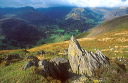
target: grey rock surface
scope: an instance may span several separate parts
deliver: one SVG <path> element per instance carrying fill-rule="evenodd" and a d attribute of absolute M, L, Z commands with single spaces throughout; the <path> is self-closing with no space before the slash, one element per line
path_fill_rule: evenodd
<path fill-rule="evenodd" d="M 29 60 L 23 69 L 25 70 L 31 67 L 31 66 L 35 66 L 35 62 L 31 60 L 30 62 Z"/>
<path fill-rule="evenodd" d="M 55 57 L 51 59 L 50 62 L 53 62 L 57 64 L 57 65 L 62 64 L 68 63 L 67 64 L 69 63 L 67 59 L 60 57 Z"/>
<path fill-rule="evenodd" d="M 38 66 L 39 59 L 35 56 L 25 56 L 25 59 L 33 59 L 29 61 L 28 61 L 24 68 L 23 69 L 25 70 L 31 67 L 31 66 L 35 66 L 38 67 L 39 65 Z"/>
<path fill-rule="evenodd" d="M 103 55 L 101 51 L 96 51 L 96 53 L 91 52 L 87 52 L 87 51 L 82 49 L 79 44 L 77 40 L 72 36 L 70 42 L 69 41 L 68 56 L 70 65 L 73 72 L 74 73 L 81 75 L 93 76 L 95 73 L 95 69 L 98 69 L 102 67 L 107 67 L 109 66 L 109 62 L 107 57 Z"/>
<path fill-rule="evenodd" d="M 68 73 L 69 63 L 67 59 L 59 57 L 54 57 L 56 58 L 53 58 L 49 61 L 45 59 L 41 60 L 43 61 L 39 61 L 39 63 L 38 63 L 41 68 L 43 68 L 43 72 L 44 70 L 45 75 L 50 76 L 54 78 L 59 79 L 62 81 L 66 80 L 68 77 Z"/>

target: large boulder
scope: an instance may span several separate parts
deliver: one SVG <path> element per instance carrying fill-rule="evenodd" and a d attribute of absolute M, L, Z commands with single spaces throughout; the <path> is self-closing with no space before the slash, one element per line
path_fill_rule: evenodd
<path fill-rule="evenodd" d="M 70 65 L 73 72 L 74 73 L 81 75 L 93 76 L 95 74 L 95 70 L 100 68 L 103 67 L 107 67 L 109 66 L 109 62 L 107 57 L 103 55 L 101 51 L 97 51 L 96 53 L 91 52 L 87 52 L 87 51 L 82 49 L 79 44 L 77 40 L 72 36 L 70 42 L 69 41 L 68 56 Z"/>
<path fill-rule="evenodd" d="M 62 81 L 65 81 L 68 77 L 68 75 L 69 63 L 67 59 L 59 57 L 54 57 L 56 58 L 53 58 L 49 61 L 45 59 L 44 58 L 41 62 L 40 60 L 39 63 L 38 63 L 41 68 L 43 68 L 45 75 L 50 76 L 56 79 L 58 79 Z"/>

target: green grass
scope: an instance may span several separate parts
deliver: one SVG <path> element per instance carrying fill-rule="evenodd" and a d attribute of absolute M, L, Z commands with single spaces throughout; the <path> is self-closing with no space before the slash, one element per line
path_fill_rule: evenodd
<path fill-rule="evenodd" d="M 0 57 L 4 57 L 8 55 L 20 55 L 21 58 L 25 56 L 26 54 L 26 52 L 24 50 L 20 49 L 21 50 L 12 51 L 11 53 L 11 51 L 7 53 L 0 54 Z"/>
<path fill-rule="evenodd" d="M 4 36 L 0 36 L 0 39 L 4 39 L 6 37 Z"/>
<path fill-rule="evenodd" d="M 51 43 L 62 42 L 66 40 L 70 40 L 68 39 L 73 35 L 75 35 L 79 33 L 78 30 L 75 30 L 69 33 L 66 32 L 62 34 L 62 32 L 64 32 L 66 30 L 58 29 L 56 34 L 53 34 L 47 38 L 41 41 L 47 43 Z"/>
<path fill-rule="evenodd" d="M 40 74 L 37 73 L 39 72 L 35 70 L 40 70 L 38 68 L 34 67 L 32 67 L 26 70 L 22 70 L 22 69 L 25 65 L 27 62 L 28 61 L 18 61 L 20 62 L 13 63 L 9 64 L 11 65 L 5 66 L 1 64 L 0 67 L 0 82 L 3 83 L 53 83 L 54 81 L 58 81 L 53 79 L 49 80 L 45 78 Z"/>
<path fill-rule="evenodd" d="M 64 32 L 66 30 L 61 29 L 59 30 L 56 31 L 58 32 Z"/>
<path fill-rule="evenodd" d="M 84 33 L 86 32 L 82 33 L 81 33 L 75 36 L 75 37 L 79 39 L 79 38 L 83 38 L 87 36 L 89 33 L 89 32 Z"/>
<path fill-rule="evenodd" d="M 22 70 L 22 69 L 27 62 L 28 61 L 19 61 L 21 62 L 13 63 L 12 63 L 8 66 L 3 66 L 5 65 L 0 66 L 0 70 L 1 68 L 0 73 L 1 71 L 0 76 L 1 76 L 0 79 L 1 83 L 12 83 L 17 82 L 21 83 L 30 82 L 28 83 L 32 82 L 33 79 L 30 79 L 34 76 L 31 75 L 32 73 L 31 69 L 25 70 L 27 71 Z"/>

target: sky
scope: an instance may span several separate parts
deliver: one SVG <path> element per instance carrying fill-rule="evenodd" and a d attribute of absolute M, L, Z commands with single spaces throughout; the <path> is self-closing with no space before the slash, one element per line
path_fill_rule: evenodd
<path fill-rule="evenodd" d="M 128 0 L 0 0 L 0 7 L 18 7 L 31 6 L 37 8 L 41 7 L 43 8 L 50 7 L 65 6 L 70 6 L 85 7 L 121 7 L 128 6 Z"/>

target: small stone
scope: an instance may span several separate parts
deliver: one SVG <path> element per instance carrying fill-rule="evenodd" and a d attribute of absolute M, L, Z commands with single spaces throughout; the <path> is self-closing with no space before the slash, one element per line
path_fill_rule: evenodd
<path fill-rule="evenodd" d="M 30 67 L 35 65 L 35 62 L 33 61 L 28 61 L 24 68 L 23 69 L 25 70 L 29 68 L 30 68 Z"/>

